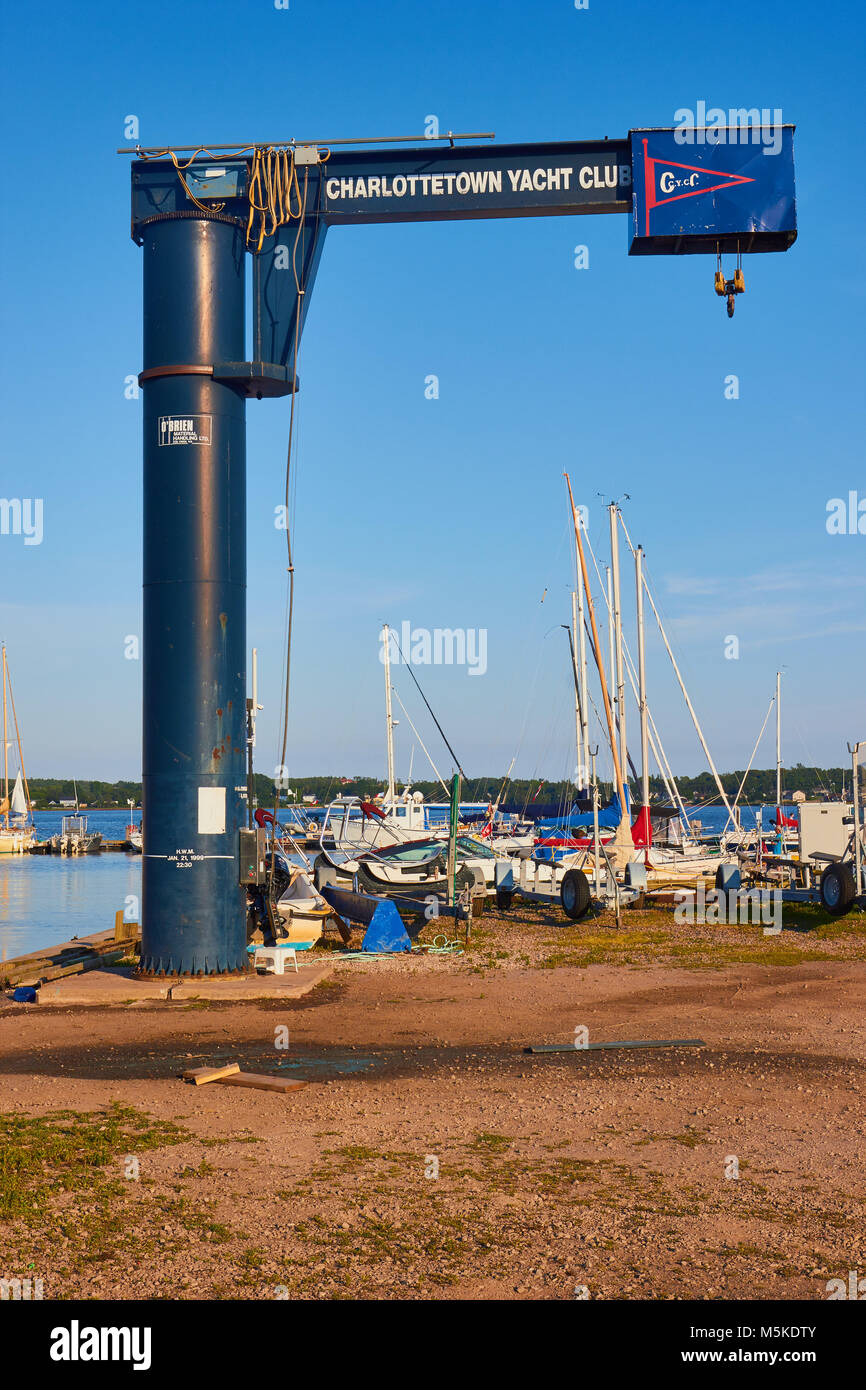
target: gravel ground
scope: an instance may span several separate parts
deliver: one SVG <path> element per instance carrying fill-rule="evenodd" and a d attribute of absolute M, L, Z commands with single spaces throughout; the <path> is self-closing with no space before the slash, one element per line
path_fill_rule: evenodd
<path fill-rule="evenodd" d="M 7 1006 L 0 1010 L 0 1117 L 5 1127 L 0 1181 L 0 1277 L 42 1277 L 45 1298 L 708 1298 L 826 1298 L 826 1281 L 865 1268 L 862 1002 L 866 977 L 866 926 L 858 916 L 831 924 L 808 908 L 778 937 L 764 937 L 759 927 L 683 928 L 659 912 L 627 912 L 619 930 L 605 918 L 565 928 L 553 909 L 533 908 L 482 918 L 465 953 L 339 962 L 331 978 L 300 1001 L 239 1005 L 166 1003 L 90 1009 Z M 182 1068 L 226 1059 L 311 1082 L 291 1095 L 185 1085 L 176 1076 Z M 706 1048 L 592 1052 L 572 1048 L 576 1028 L 587 1028 L 589 1040 L 702 1038 Z M 568 1052 L 527 1055 L 531 1043 L 565 1044 Z"/>

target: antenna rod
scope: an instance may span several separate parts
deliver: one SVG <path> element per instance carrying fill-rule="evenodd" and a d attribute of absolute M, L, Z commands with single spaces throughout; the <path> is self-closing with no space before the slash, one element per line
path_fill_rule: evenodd
<path fill-rule="evenodd" d="M 321 140 L 297 140 L 293 138 L 288 140 L 260 142 L 254 141 L 206 145 L 178 145 L 151 147 L 134 146 L 116 149 L 116 153 L 140 157 L 167 155 L 171 149 L 176 153 L 201 152 L 204 157 L 214 157 L 212 151 L 230 151 L 238 153 L 257 148 L 295 148 L 301 146 L 338 146 L 418 142 L 434 143 L 448 140 L 452 144 L 458 140 L 493 140 L 496 132 L 456 133 L 449 131 L 436 136 L 427 135 L 398 137 L 368 137 L 349 139 Z"/>

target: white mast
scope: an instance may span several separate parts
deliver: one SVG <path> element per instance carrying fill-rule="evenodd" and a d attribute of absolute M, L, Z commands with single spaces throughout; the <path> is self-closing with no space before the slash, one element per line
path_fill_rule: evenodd
<path fill-rule="evenodd" d="M 577 663 L 577 640 L 578 636 L 577 625 L 577 600 L 576 591 L 572 589 L 572 649 L 573 659 L 576 670 L 575 697 L 575 726 L 577 770 L 576 775 L 577 791 L 582 790 L 584 778 L 583 767 L 583 736 L 582 703 L 585 697 L 585 688 L 580 679 Z"/>
<path fill-rule="evenodd" d="M 688 817 L 654 720 L 652 711 L 647 701 L 647 709 L 650 751 L 658 764 L 667 793 L 671 801 L 677 804 L 684 829 L 688 833 L 690 827 Z M 638 701 L 638 691 L 634 667 L 627 644 L 624 640 L 623 646 L 626 668 L 630 685 L 636 704 Z M 587 537 L 586 543 L 591 556 L 596 574 L 601 584 L 601 571 L 597 560 Z M 634 552 L 624 520 L 620 515 L 623 530 L 632 553 Z M 610 617 L 610 597 L 608 603 L 608 613 Z M 608 594 L 610 589 L 608 581 Z"/>
<path fill-rule="evenodd" d="M 721 798 L 729 815 L 733 820 L 733 813 L 731 805 L 723 786 L 697 716 L 686 688 L 663 624 L 646 579 L 646 575 L 642 574 L 643 587 L 656 619 L 660 634 L 697 733 Z M 632 552 L 635 550 L 623 520 L 623 529 Z"/>
<path fill-rule="evenodd" d="M 9 827 L 9 813 L 8 809 L 9 799 L 8 772 L 8 736 L 7 713 L 7 660 L 5 643 L 2 647 L 3 712 L 4 773 L 4 803 L 6 807 L 5 816 L 6 827 Z"/>
<path fill-rule="evenodd" d="M 581 726 L 581 748 L 579 759 L 583 766 L 585 780 L 589 778 L 588 690 L 587 667 L 586 634 L 584 611 L 584 600 L 583 577 L 579 563 L 577 569 L 577 616 L 580 686 L 582 694 Z M 578 528 L 582 527 L 582 516 L 578 510 Z"/>
<path fill-rule="evenodd" d="M 611 570 L 610 566 L 606 566 L 607 602 L 608 613 L 610 682 L 608 687 L 611 703 L 614 703 L 614 678 L 615 656 L 614 619 L 614 608 Z"/>
<path fill-rule="evenodd" d="M 626 808 L 623 778 L 619 758 L 613 714 L 607 686 L 599 636 L 581 536 L 569 476 L 565 475 L 575 531 L 575 541 L 579 561 L 583 575 L 595 657 L 600 681 L 610 744 L 616 790 L 620 805 L 620 820 L 613 849 L 614 857 L 625 857 L 632 848 L 632 843 Z"/>
<path fill-rule="evenodd" d="M 643 808 L 647 808 L 649 804 L 648 726 L 648 717 L 646 693 L 643 587 L 642 575 L 643 549 L 638 545 L 635 552 L 638 642 L 638 667 L 641 756 L 641 803 Z"/>
<path fill-rule="evenodd" d="M 623 667 L 622 626 L 618 533 L 618 507 L 616 503 L 611 503 L 609 507 L 611 551 L 611 565 L 613 581 L 614 631 L 616 666 L 616 698 L 619 726 L 620 763 L 624 782 L 627 786 L 628 774 L 626 730 L 625 691 Z M 628 809 L 623 807 L 624 812 Z"/>
<path fill-rule="evenodd" d="M 390 628 L 386 623 L 382 630 L 381 638 L 384 649 L 386 722 L 387 768 L 387 786 L 386 801 L 392 805 L 396 800 L 394 769 L 393 727 L 390 667 Z"/>
<path fill-rule="evenodd" d="M 777 816 L 781 813 L 782 764 L 781 757 L 781 672 L 776 672 L 776 796 Z M 781 819 L 779 823 L 781 836 Z"/>

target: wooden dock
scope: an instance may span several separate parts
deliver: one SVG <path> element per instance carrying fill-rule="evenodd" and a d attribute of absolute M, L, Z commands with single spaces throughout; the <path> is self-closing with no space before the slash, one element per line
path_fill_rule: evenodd
<path fill-rule="evenodd" d="M 126 840 L 109 840 L 103 839 L 95 853 L 99 853 L 103 851 L 114 852 L 126 852 L 132 854 L 136 854 L 141 852 L 132 849 Z M 46 840 L 25 848 L 25 853 L 36 854 L 51 854 L 50 842 Z M 72 856 L 86 859 L 87 855 Z"/>
<path fill-rule="evenodd" d="M 58 945 L 0 962 L 0 986 L 34 985 L 90 970 L 102 968 L 133 954 L 140 940 L 140 927 L 138 923 L 124 921 L 121 909 L 116 914 L 114 929 L 63 942 Z"/>

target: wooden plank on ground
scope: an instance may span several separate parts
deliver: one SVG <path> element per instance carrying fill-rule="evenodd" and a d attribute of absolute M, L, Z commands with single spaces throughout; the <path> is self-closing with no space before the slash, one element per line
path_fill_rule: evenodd
<path fill-rule="evenodd" d="M 533 1045 L 524 1047 L 523 1052 L 527 1054 L 554 1053 L 567 1053 L 602 1050 L 653 1048 L 699 1047 L 706 1047 L 706 1042 L 701 1039 L 674 1039 L 672 1040 L 632 1040 L 599 1042 L 595 1043 L 555 1045 Z"/>
<path fill-rule="evenodd" d="M 309 1083 L 303 1081 L 291 1080 L 287 1078 L 261 1074 L 239 1072 L 220 1079 L 220 1084 L 285 1093 L 303 1088 Z"/>
<path fill-rule="evenodd" d="M 233 1063 L 218 1067 L 201 1067 L 185 1070 L 182 1075 L 184 1080 L 197 1086 L 210 1082 L 221 1080 L 236 1074 L 240 1074 L 240 1067 L 238 1063 Z"/>

